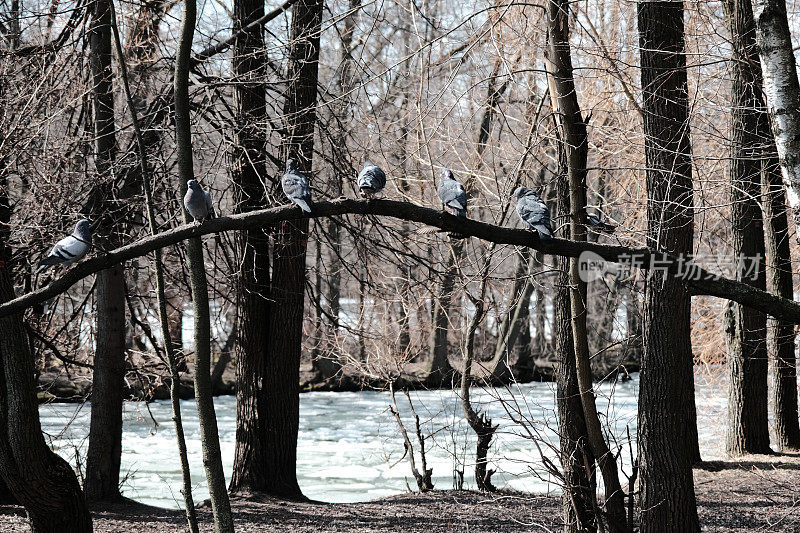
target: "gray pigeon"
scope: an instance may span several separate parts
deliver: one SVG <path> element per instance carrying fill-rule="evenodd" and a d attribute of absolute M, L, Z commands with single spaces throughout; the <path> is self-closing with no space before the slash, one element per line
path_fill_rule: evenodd
<path fill-rule="evenodd" d="M 372 198 L 383 189 L 386 183 L 386 176 L 383 170 L 369 161 L 365 161 L 362 169 L 357 178 L 357 184 L 361 196 L 367 198 Z"/>
<path fill-rule="evenodd" d="M 82 219 L 77 224 L 74 231 L 71 235 L 59 240 L 48 255 L 38 263 L 37 273 L 44 271 L 53 266 L 57 265 L 68 266 L 78 261 L 86 255 L 91 247 L 92 243 L 92 232 L 90 224 L 88 220 Z"/>
<path fill-rule="evenodd" d="M 552 239 L 551 217 L 549 208 L 543 200 L 531 189 L 523 187 L 519 187 L 513 191 L 512 196 L 517 199 L 517 204 L 516 209 L 519 216 L 524 223 L 532 230 L 537 231 L 540 241 L 544 243 L 549 243 Z"/>
<path fill-rule="evenodd" d="M 609 234 L 613 234 L 616 229 L 616 226 L 604 222 L 599 214 L 591 213 L 587 213 L 587 226 L 595 230 Z"/>
<path fill-rule="evenodd" d="M 311 198 L 311 193 L 306 176 L 297 170 L 295 159 L 288 159 L 286 163 L 286 171 L 281 180 L 283 191 L 289 200 L 299 206 L 305 213 L 311 213 L 311 207 L 313 204 Z"/>
<path fill-rule="evenodd" d="M 440 176 L 441 180 L 437 192 L 442 203 L 445 208 L 450 208 L 457 217 L 466 218 L 467 200 L 466 192 L 462 184 L 454 179 L 452 171 L 448 169 L 442 169 Z"/>
<path fill-rule="evenodd" d="M 184 205 L 187 211 L 193 218 L 195 222 L 203 222 L 207 219 L 211 219 L 215 218 L 215 213 L 211 197 L 209 192 L 203 190 L 197 180 L 192 179 L 187 182 L 188 189 L 184 197 Z"/>

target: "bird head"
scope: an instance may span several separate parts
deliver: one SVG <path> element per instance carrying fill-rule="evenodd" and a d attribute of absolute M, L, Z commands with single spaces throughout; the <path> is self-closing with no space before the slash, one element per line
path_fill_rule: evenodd
<path fill-rule="evenodd" d="M 91 242 L 92 231 L 90 222 L 86 219 L 81 219 L 76 225 L 75 232 L 83 239 Z"/>
<path fill-rule="evenodd" d="M 193 179 L 187 182 L 187 184 L 188 188 L 194 191 L 198 191 L 202 189 L 201 188 L 197 180 Z"/>
<path fill-rule="evenodd" d="M 444 168 L 443 167 L 440 174 L 440 178 L 443 180 L 447 179 L 452 180 L 454 180 L 454 176 L 452 171 L 450 169 Z"/>
<path fill-rule="evenodd" d="M 375 166 L 371 161 L 367 160 L 365 160 L 363 166 L 365 168 L 366 168 L 370 167 Z"/>
<path fill-rule="evenodd" d="M 296 161 L 292 158 L 288 158 L 286 162 L 286 171 L 289 172 L 293 171 L 297 169 Z"/>
<path fill-rule="evenodd" d="M 513 191 L 512 196 L 513 197 L 518 200 L 529 192 L 529 189 L 524 187 L 518 187 Z"/>

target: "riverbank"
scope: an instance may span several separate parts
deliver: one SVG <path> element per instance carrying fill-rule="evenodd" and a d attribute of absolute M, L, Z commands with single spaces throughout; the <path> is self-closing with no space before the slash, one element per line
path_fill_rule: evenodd
<path fill-rule="evenodd" d="M 313 367 L 309 360 L 300 365 L 299 382 L 301 392 L 357 392 L 367 390 L 389 390 L 389 378 L 347 366 L 327 377 Z M 81 403 L 87 401 L 91 395 L 92 375 L 90 369 L 81 367 L 61 367 L 40 373 L 37 379 L 37 390 L 40 403 Z M 161 367 L 148 371 L 127 371 L 123 395 L 125 400 L 140 401 L 164 400 L 169 399 L 170 378 Z M 400 374 L 390 376 L 395 390 L 423 390 L 460 387 L 460 381 L 431 382 L 427 377 L 425 363 L 407 363 Z M 536 359 L 532 370 L 517 383 L 544 382 L 554 382 L 555 361 L 546 359 Z M 235 366 L 230 362 L 213 380 L 214 396 L 236 395 Z M 604 365 L 594 369 L 595 380 L 608 379 L 616 372 L 625 380 L 629 373 L 638 372 L 638 362 L 615 360 L 613 365 Z M 192 364 L 190 363 L 181 375 L 179 394 L 181 399 L 194 399 Z M 510 383 L 511 375 L 490 376 L 485 368 L 477 364 L 474 371 L 476 380 L 488 382 L 501 386 Z"/>
<path fill-rule="evenodd" d="M 232 502 L 238 531 L 256 531 L 313 533 L 326 532 L 420 532 L 431 533 L 465 531 L 500 532 L 562 531 L 560 496 L 533 495 L 517 492 L 486 494 L 463 491 L 435 491 L 427 494 L 404 494 L 356 504 L 304 503 L 236 498 Z M 717 461 L 705 464 L 694 471 L 698 508 L 703 531 L 715 533 L 741 531 L 795 532 L 800 530 L 800 503 L 796 490 L 800 480 L 800 456 L 751 456 L 739 461 Z M 129 502 L 94 510 L 94 531 L 99 532 L 134 531 L 144 533 L 187 530 L 183 512 L 162 509 Z M 7 532 L 28 531 L 21 507 L 0 507 L 0 530 Z M 203 505 L 199 510 L 202 531 L 212 531 L 210 507 Z"/>

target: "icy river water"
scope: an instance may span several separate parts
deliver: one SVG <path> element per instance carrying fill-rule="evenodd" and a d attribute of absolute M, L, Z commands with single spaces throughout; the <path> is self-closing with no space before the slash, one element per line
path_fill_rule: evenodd
<path fill-rule="evenodd" d="M 355 393 L 314 392 L 300 395 L 300 424 L 297 473 L 302 492 L 312 499 L 333 502 L 364 501 L 407 491 L 414 484 L 407 458 L 403 458 L 403 444 L 395 421 L 388 408 L 391 400 L 389 393 L 368 391 Z M 474 389 L 472 395 L 499 427 L 490 455 L 491 467 L 498 471 L 493 480 L 497 486 L 544 493 L 558 491 L 558 486 L 543 467 L 542 454 L 554 459 L 556 439 L 554 383 L 532 383 L 491 391 Z M 125 404 L 122 465 L 124 496 L 146 503 L 171 508 L 182 507 L 181 476 L 169 400 L 149 403 L 133 402 Z M 454 488 L 455 470 L 465 470 L 465 488 L 475 488 L 473 475 L 474 439 L 463 420 L 459 392 L 446 390 L 412 392 L 410 396 L 425 433 L 429 468 L 433 468 L 433 479 L 436 489 Z M 90 408 L 88 404 L 43 404 L 40 409 L 43 429 L 54 449 L 74 465 L 86 452 Z M 602 420 L 613 432 L 621 452 L 623 471 L 630 471 L 628 434 L 635 440 L 638 375 L 628 382 L 599 386 L 598 409 L 606 413 Z M 704 375 L 697 378 L 697 404 L 700 445 L 704 460 L 722 457 L 726 389 L 722 380 Z M 182 407 L 196 502 L 207 497 L 203 472 L 195 400 L 182 401 Z M 225 472 L 230 475 L 234 450 L 235 424 L 235 397 L 229 396 L 215 399 Z M 412 438 L 414 428 L 407 398 L 397 393 L 397 402 Z"/>

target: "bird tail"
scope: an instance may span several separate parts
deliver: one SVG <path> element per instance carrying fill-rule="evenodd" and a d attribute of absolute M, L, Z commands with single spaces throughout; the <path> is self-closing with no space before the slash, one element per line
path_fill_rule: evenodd
<path fill-rule="evenodd" d="M 456 208 L 453 209 L 455 216 L 456 216 L 460 218 L 466 218 L 466 209 Z"/>
<path fill-rule="evenodd" d="M 545 243 L 549 243 L 553 240 L 552 233 L 550 229 L 543 225 L 536 225 L 532 227 L 537 231 L 537 232 L 541 242 Z"/>
<path fill-rule="evenodd" d="M 601 222 L 598 228 L 601 231 L 608 234 L 612 234 L 616 231 L 616 226 L 603 222 Z"/>
<path fill-rule="evenodd" d="M 46 270 L 51 267 L 60 263 L 61 259 L 56 256 L 47 256 L 38 263 L 38 267 L 36 271 L 37 274 Z"/>
<path fill-rule="evenodd" d="M 303 211 L 307 213 L 311 213 L 311 207 L 313 204 L 311 200 L 307 199 L 297 198 L 296 201 L 297 205 L 299 205 Z"/>
<path fill-rule="evenodd" d="M 450 232 L 452 233 L 448 233 L 448 237 L 451 239 L 458 240 L 464 239 L 468 237 L 469 236 L 465 234 L 455 233 Z"/>

